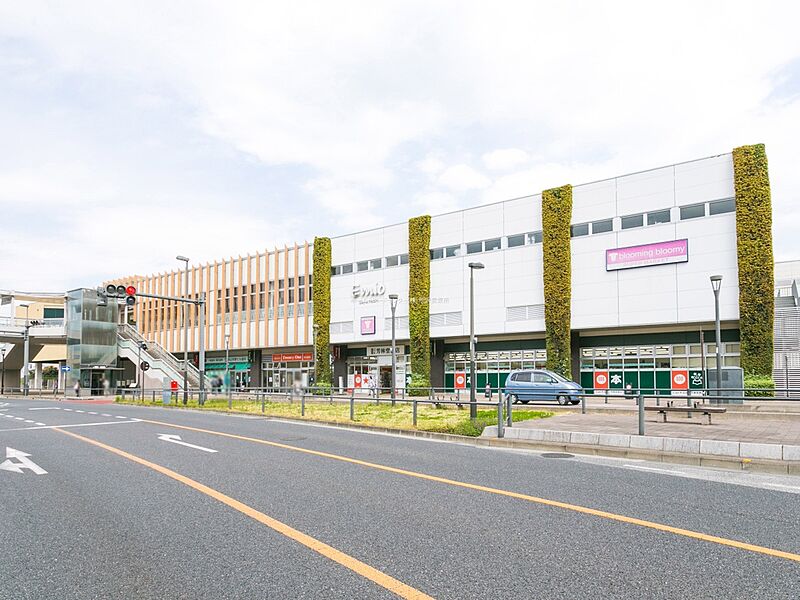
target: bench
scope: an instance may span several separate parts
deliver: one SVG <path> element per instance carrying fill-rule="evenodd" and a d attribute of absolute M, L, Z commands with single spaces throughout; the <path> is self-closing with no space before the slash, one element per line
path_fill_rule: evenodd
<path fill-rule="evenodd" d="M 692 413 L 700 413 L 708 418 L 708 425 L 711 425 L 711 415 L 725 413 L 727 409 L 719 407 L 708 407 L 688 406 L 684 407 L 668 406 L 645 406 L 643 410 L 648 411 L 657 412 L 662 415 L 663 421 L 665 424 L 667 421 L 667 412 Z"/>

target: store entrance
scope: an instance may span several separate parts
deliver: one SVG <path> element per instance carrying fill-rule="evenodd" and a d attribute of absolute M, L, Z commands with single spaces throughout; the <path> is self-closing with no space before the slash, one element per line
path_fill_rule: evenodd
<path fill-rule="evenodd" d="M 391 387 L 391 379 L 392 371 L 391 367 L 381 366 L 379 376 L 379 387 L 386 390 Z"/>

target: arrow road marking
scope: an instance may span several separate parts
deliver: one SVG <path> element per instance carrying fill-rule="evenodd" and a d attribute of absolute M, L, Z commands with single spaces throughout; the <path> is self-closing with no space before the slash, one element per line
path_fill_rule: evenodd
<path fill-rule="evenodd" d="M 192 444 L 182 441 L 180 435 L 170 434 L 159 434 L 158 439 L 169 442 L 199 450 L 210 453 L 215 453 L 219 451 L 212 449 Z"/>
<path fill-rule="evenodd" d="M 6 455 L 7 459 L 0 466 L 0 470 L 4 470 L 22 474 L 24 469 L 28 469 L 38 475 L 48 474 L 45 470 L 29 459 L 31 455 L 15 449 L 6 447 Z M 15 459 L 19 462 L 15 462 L 11 459 Z"/>

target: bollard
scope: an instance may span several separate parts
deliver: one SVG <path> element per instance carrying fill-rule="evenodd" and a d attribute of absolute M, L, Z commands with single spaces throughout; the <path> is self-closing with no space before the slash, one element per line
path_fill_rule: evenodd
<path fill-rule="evenodd" d="M 351 390 L 350 403 L 350 419 L 351 421 L 355 420 L 354 417 L 354 393 L 355 395 L 354 389 L 352 392 Z"/>
<path fill-rule="evenodd" d="M 304 390 L 301 394 L 301 416 L 305 416 L 305 392 Z"/>
<path fill-rule="evenodd" d="M 586 414 L 586 395 L 582 393 L 581 398 L 581 414 Z"/>
<path fill-rule="evenodd" d="M 513 422 L 512 405 L 511 394 L 507 394 L 505 399 L 506 403 L 507 419 L 507 426 L 512 428 Z M 502 397 L 502 392 L 500 393 L 501 397 Z"/>
<path fill-rule="evenodd" d="M 262 415 L 265 411 L 265 403 L 266 393 L 261 396 L 261 409 Z"/>
<path fill-rule="evenodd" d="M 415 395 L 413 398 L 412 396 L 412 423 L 415 428 L 417 425 L 417 400 Z"/>
<path fill-rule="evenodd" d="M 504 423 L 503 414 L 503 402 L 500 398 L 497 403 L 497 438 L 504 438 L 504 432 L 503 427 Z"/>
<path fill-rule="evenodd" d="M 645 435 L 644 400 L 641 391 L 638 396 L 638 435 Z"/>

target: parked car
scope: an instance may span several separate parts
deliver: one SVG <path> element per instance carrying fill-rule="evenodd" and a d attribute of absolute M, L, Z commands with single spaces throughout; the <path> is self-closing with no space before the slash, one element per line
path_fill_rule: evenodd
<path fill-rule="evenodd" d="M 556 401 L 561 405 L 580 403 L 580 395 L 583 391 L 580 385 L 563 377 L 556 373 L 545 369 L 537 369 L 535 370 L 516 370 L 511 372 L 505 381 L 504 392 L 515 403 L 519 402 L 526 404 L 531 401 L 542 401 L 547 400 Z"/>

